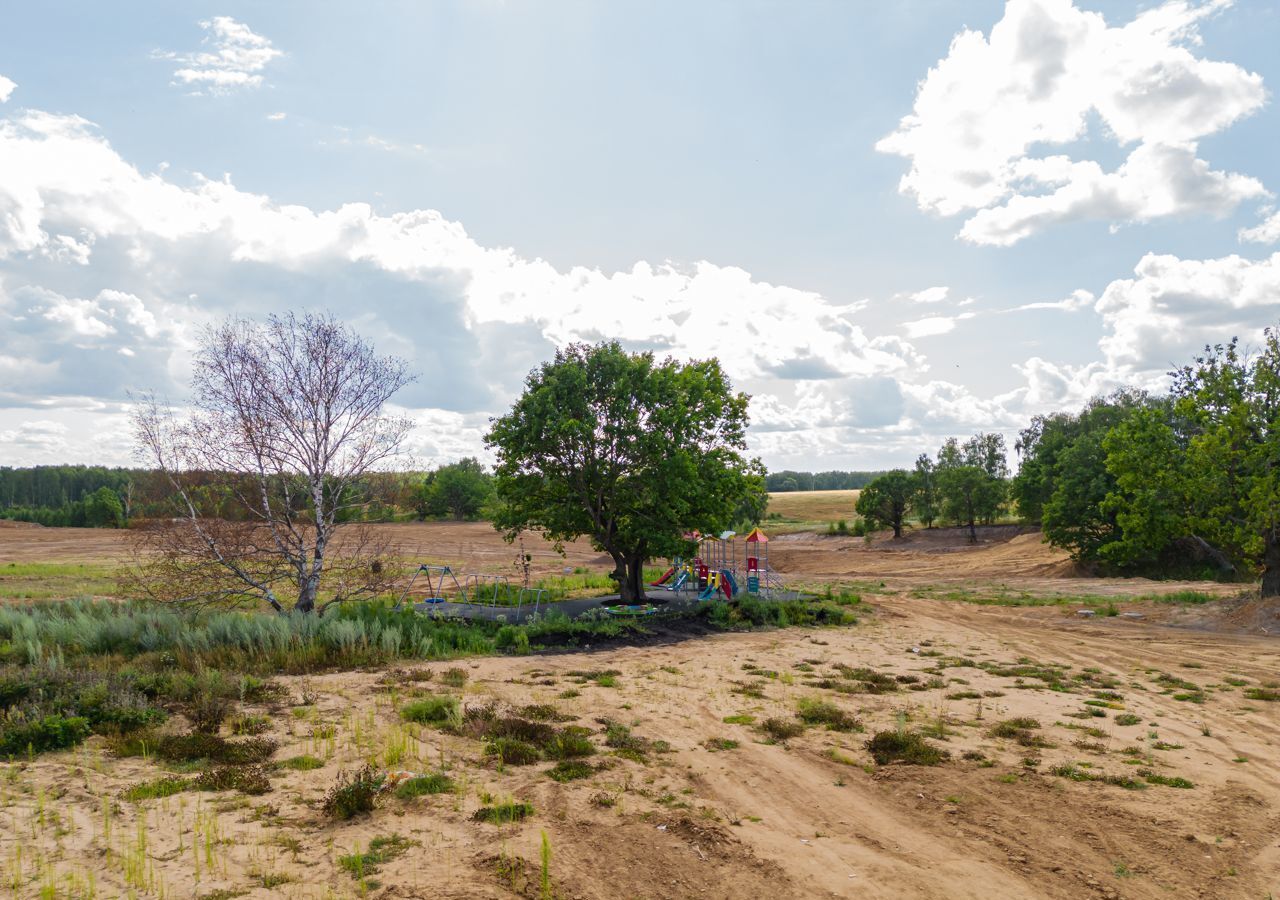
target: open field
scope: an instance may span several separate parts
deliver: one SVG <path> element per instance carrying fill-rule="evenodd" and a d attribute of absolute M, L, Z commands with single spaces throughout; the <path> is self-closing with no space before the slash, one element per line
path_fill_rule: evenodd
<path fill-rule="evenodd" d="M 769 494 L 768 513 L 770 517 L 769 525 L 784 531 L 791 530 L 797 526 L 819 527 L 823 529 L 829 524 L 842 520 L 852 522 L 855 517 L 855 506 L 860 492 L 855 490 L 775 492 Z"/>
<path fill-rule="evenodd" d="M 902 542 L 795 534 L 770 542 L 772 563 L 794 583 L 846 585 L 862 595 L 857 626 L 711 634 L 660 633 L 643 646 L 606 645 L 588 650 L 278 677 L 282 692 L 246 702 L 240 712 L 276 742 L 257 792 L 192 790 L 190 766 L 155 755 L 121 756 L 98 736 L 75 750 L 18 759 L 0 767 L 0 886 L 14 896 L 647 898 L 742 897 L 999 898 L 1280 897 L 1280 646 L 1275 612 L 1230 599 L 1240 586 L 1081 578 L 1034 534 L 996 528 L 971 548 L 955 532 L 917 533 Z M 395 526 L 407 549 L 458 564 L 503 566 L 511 551 L 484 525 Z M 339 776 L 369 762 L 376 770 L 445 776 L 381 794 L 374 810 L 341 822 L 322 812 L 324 798 Z M 937 765 L 877 764 L 866 742 L 880 731 L 946 752 Z M 75 567 L 74 537 L 0 535 L 0 566 L 40 558 L 36 546 L 61 547 L 52 563 Z M 499 719 L 471 716 L 460 727 L 405 720 L 402 710 L 449 705 L 457 697 L 460 710 L 493 708 Z M 573 549 L 567 562 L 536 548 L 539 571 L 551 576 L 567 565 L 603 566 L 590 550 Z M 510 803 L 529 803 L 524 820 L 496 825 L 476 818 Z M 111 560 L 111 539 L 89 532 L 87 563 Z M 580 755 L 557 755 L 549 730 L 575 738 Z M 528 739 L 525 749 L 493 737 L 493 722 Z M 162 730 L 183 731 L 177 715 Z"/>

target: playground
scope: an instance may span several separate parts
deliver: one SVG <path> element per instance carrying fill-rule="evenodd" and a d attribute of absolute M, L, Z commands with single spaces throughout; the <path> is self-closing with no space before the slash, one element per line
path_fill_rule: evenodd
<path fill-rule="evenodd" d="M 661 575 L 649 582 L 650 596 L 645 604 L 622 604 L 618 594 L 560 599 L 547 589 L 500 574 L 462 571 L 450 565 L 419 563 L 397 601 L 397 608 L 406 606 L 432 616 L 505 621 L 518 624 L 553 610 L 572 619 L 599 609 L 613 616 L 643 616 L 655 614 L 659 608 L 685 610 L 713 600 L 731 601 L 744 594 L 761 599 L 796 600 L 801 594 L 785 586 L 780 575 L 768 564 L 769 537 L 758 526 L 739 541 L 735 532 L 729 530 L 714 536 L 691 532 L 686 537 L 699 548 L 696 556 L 675 558 Z"/>

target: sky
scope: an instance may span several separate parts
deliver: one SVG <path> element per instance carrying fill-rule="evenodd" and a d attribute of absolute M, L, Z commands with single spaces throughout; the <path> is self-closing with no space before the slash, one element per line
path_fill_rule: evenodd
<path fill-rule="evenodd" d="M 573 2 L 137 2 L 126 6 L 73 1 L 9 6 L 0 33 L 0 466 L 65 462 L 137 465 L 128 417 L 131 397 L 150 390 L 180 406 L 187 396 L 190 357 L 204 327 L 227 318 L 306 309 L 331 311 L 420 376 L 395 399 L 417 423 L 409 449 L 420 466 L 480 455 L 489 419 L 506 411 L 530 370 L 567 342 L 609 340 L 677 359 L 719 358 L 737 388 L 751 394 L 750 449 L 772 469 L 875 469 L 907 465 L 948 437 L 1000 430 L 1012 442 L 1034 414 L 1067 409 L 1124 385 L 1157 390 L 1203 346 L 1237 337 L 1248 347 L 1280 319 L 1280 121 L 1272 97 L 1280 78 L 1280 6 L 1270 0 L 770 2 Z"/>

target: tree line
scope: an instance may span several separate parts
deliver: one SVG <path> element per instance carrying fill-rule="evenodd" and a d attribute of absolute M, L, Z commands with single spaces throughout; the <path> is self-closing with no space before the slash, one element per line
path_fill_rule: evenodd
<path fill-rule="evenodd" d="M 766 488 L 770 492 L 788 492 L 818 490 L 849 490 L 862 488 L 878 476 L 882 475 L 884 471 L 843 471 L 837 470 L 818 472 L 787 470 L 782 470 L 775 472 L 769 472 L 765 477 Z"/>
<path fill-rule="evenodd" d="M 1191 362 L 1171 372 L 1172 387 L 1165 395 L 1126 389 L 1092 399 L 1079 411 L 1035 416 L 1014 445 L 1021 461 L 1017 476 L 1009 477 L 1003 436 L 980 433 L 964 443 L 948 440 L 934 459 L 921 454 L 913 470 L 895 469 L 871 481 L 862 491 L 855 510 L 871 524 L 892 529 L 898 537 L 909 516 L 930 528 L 939 518 L 967 526 L 976 540 L 975 526 L 1014 511 L 1023 521 L 1040 524 L 1048 543 L 1068 551 L 1076 561 L 1113 573 L 1251 578 L 1261 574 L 1263 597 L 1280 596 L 1280 332 L 1272 327 L 1255 353 L 1245 353 L 1236 341 L 1208 347 Z"/>

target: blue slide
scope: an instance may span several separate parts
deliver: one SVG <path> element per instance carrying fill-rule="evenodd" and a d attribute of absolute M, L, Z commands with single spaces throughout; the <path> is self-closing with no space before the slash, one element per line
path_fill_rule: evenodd
<path fill-rule="evenodd" d="M 679 591 L 681 588 L 689 578 L 689 573 L 687 569 L 686 570 L 682 570 L 674 582 L 666 589 L 673 591 Z"/>

